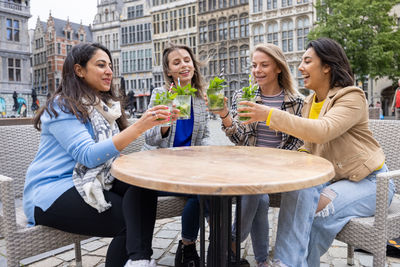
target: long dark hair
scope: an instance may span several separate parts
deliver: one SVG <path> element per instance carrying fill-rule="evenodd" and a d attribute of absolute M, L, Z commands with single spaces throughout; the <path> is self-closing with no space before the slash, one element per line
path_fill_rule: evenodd
<path fill-rule="evenodd" d="M 78 64 L 84 68 L 86 67 L 87 63 L 99 49 L 103 50 L 109 57 L 112 64 L 112 57 L 110 51 L 102 45 L 97 43 L 81 43 L 74 46 L 70 52 L 68 53 L 63 65 L 61 83 L 54 93 L 48 98 L 46 104 L 36 113 L 34 120 L 34 125 L 36 129 L 41 130 L 41 122 L 40 117 L 45 111 L 52 117 L 57 117 L 58 115 L 54 107 L 56 101 L 57 104 L 63 112 L 75 115 L 77 119 L 83 123 L 87 122 L 89 117 L 88 108 L 91 106 L 97 105 L 100 98 L 103 102 L 107 103 L 109 99 L 116 101 L 122 101 L 122 94 L 115 89 L 112 84 L 110 90 L 106 92 L 98 92 L 87 85 L 84 80 L 75 73 L 74 65 Z M 121 103 L 122 115 L 118 120 L 117 118 L 117 123 L 120 129 L 124 129 L 129 125 Z M 85 103 L 81 100 L 85 98 Z"/>
<path fill-rule="evenodd" d="M 337 87 L 344 87 L 354 85 L 354 79 L 350 64 L 344 50 L 340 44 L 334 40 L 329 38 L 318 38 L 320 39 L 310 41 L 307 46 L 307 49 L 312 47 L 320 59 L 323 66 L 325 64 L 331 67 L 330 88 Z"/>
<path fill-rule="evenodd" d="M 194 74 L 191 80 L 191 85 L 192 87 L 197 89 L 196 95 L 199 97 L 202 97 L 205 86 L 204 80 L 200 72 L 200 62 L 196 59 L 192 50 L 192 49 L 187 46 L 174 44 L 171 43 L 168 47 L 164 49 L 163 54 L 162 62 L 163 68 L 163 72 L 165 83 L 166 88 L 169 88 L 170 84 L 174 82 L 172 77 L 168 76 L 169 66 L 169 62 L 168 57 L 170 53 L 177 50 L 182 49 L 186 50 L 189 54 L 193 62 L 194 68 Z"/>

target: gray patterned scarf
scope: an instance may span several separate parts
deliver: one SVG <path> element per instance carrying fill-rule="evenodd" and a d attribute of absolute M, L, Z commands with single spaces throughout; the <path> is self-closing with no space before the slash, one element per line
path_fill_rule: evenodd
<path fill-rule="evenodd" d="M 76 163 L 73 172 L 73 180 L 75 187 L 86 203 L 97 209 L 99 213 L 104 211 L 111 207 L 111 203 L 107 203 L 104 197 L 103 190 L 109 190 L 112 188 L 112 184 L 115 178 L 111 175 L 110 171 L 112 162 L 117 158 L 115 157 L 94 168 L 88 168 L 80 163 Z M 97 143 L 107 139 L 119 133 L 119 129 L 115 120 L 121 116 L 121 110 L 119 102 L 110 101 L 107 106 L 104 102 L 100 101 L 100 103 L 89 111 L 89 118 L 93 129 L 95 142 Z"/>

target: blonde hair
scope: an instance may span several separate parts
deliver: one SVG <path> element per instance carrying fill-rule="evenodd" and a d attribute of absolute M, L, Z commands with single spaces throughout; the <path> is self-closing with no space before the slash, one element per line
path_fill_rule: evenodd
<path fill-rule="evenodd" d="M 278 76 L 278 82 L 281 88 L 289 92 L 293 95 L 298 94 L 297 90 L 295 89 L 294 84 L 288 65 L 285 57 L 281 49 L 277 46 L 269 43 L 259 44 L 255 46 L 251 53 L 251 59 L 256 51 L 264 53 L 273 58 L 275 62 L 281 71 Z"/>

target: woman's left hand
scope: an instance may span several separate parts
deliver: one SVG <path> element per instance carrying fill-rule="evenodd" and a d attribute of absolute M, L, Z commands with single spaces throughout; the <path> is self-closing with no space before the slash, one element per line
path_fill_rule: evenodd
<path fill-rule="evenodd" d="M 243 122 L 243 124 L 249 124 L 253 122 L 260 121 L 266 121 L 268 117 L 268 115 L 271 109 L 270 107 L 252 102 L 248 101 L 241 101 L 240 104 L 243 105 L 247 105 L 244 107 L 237 108 L 238 116 L 243 117 L 249 117 L 250 119 L 246 121 Z M 241 111 L 247 111 L 247 113 L 241 113 Z"/>

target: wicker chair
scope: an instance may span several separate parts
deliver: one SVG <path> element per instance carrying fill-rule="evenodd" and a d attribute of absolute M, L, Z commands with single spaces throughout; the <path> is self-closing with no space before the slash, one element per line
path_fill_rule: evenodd
<path fill-rule="evenodd" d="M 374 217 L 356 218 L 352 219 L 342 230 L 335 239 L 337 239 L 348 244 L 348 265 L 354 265 L 354 246 L 373 253 L 373 266 L 385 266 L 386 256 L 386 248 L 387 240 L 400 237 L 400 195 L 396 194 L 389 208 L 387 207 L 388 199 L 388 180 L 393 179 L 396 184 L 396 188 L 399 193 L 400 185 L 400 121 L 390 120 L 370 120 L 369 126 L 373 133 L 385 152 L 386 158 L 386 163 L 390 172 L 378 175 L 377 184 L 376 213 Z"/>
<path fill-rule="evenodd" d="M 2 212 L 0 215 L 0 234 L 5 238 L 7 259 L 7 266 L 19 266 L 19 260 L 29 257 L 67 245 L 75 244 L 75 254 L 76 266 L 82 266 L 82 262 L 80 241 L 90 237 L 67 233 L 53 228 L 42 226 L 26 227 L 27 221 L 23 211 L 21 202 L 24 184 L 26 170 L 33 159 L 36 153 L 39 144 L 40 134 L 32 125 L 16 125 L 14 126 L 0 126 L 0 199 L 2 206 Z M 179 198 L 167 197 L 159 199 L 159 207 L 157 215 L 158 219 L 180 215 L 186 200 Z M 144 141 L 143 136 L 134 142 L 126 149 L 125 153 L 140 150 Z"/>

